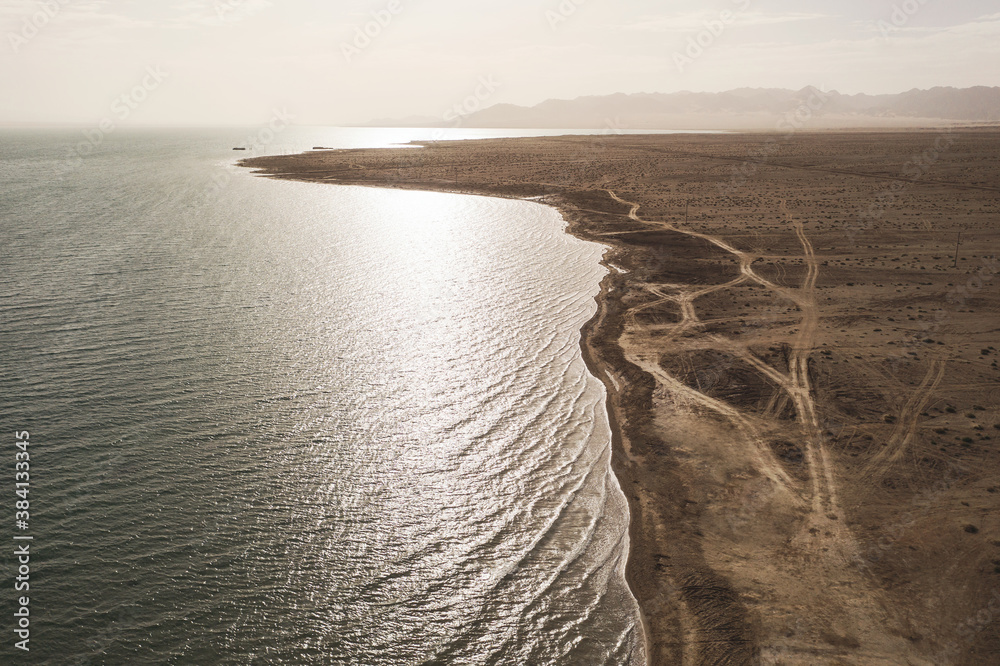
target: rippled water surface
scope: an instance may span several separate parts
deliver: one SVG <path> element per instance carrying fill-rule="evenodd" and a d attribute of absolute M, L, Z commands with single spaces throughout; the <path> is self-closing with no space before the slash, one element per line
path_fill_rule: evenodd
<path fill-rule="evenodd" d="M 637 607 L 623 580 L 628 518 L 623 496 L 609 468 L 609 432 L 602 385 L 588 374 L 579 354 L 579 328 L 594 314 L 602 248 L 567 236 L 560 215 L 538 204 L 473 197 L 269 181 L 232 166 L 241 132 L 120 132 L 80 159 L 67 159 L 79 131 L 22 131 L 0 133 L 0 378 L 3 388 L 3 458 L 13 460 L 13 430 L 31 431 L 32 651 L 20 664 L 640 664 L 643 658 Z M 290 130 L 270 151 L 381 144 L 409 137 L 368 131 Z M 13 655 L 8 620 L 1 655 Z M 5 582 L 4 608 L 13 608 L 15 594 Z"/>

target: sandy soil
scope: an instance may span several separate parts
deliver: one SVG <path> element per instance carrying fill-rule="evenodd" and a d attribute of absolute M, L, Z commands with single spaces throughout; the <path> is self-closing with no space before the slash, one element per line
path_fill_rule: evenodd
<path fill-rule="evenodd" d="M 1000 131 L 976 129 L 922 131 L 713 135 L 563 137 L 428 144 L 421 150 L 362 150 L 250 159 L 245 164 L 275 178 L 536 198 L 563 211 L 573 234 L 610 246 L 598 315 L 584 330 L 584 351 L 593 372 L 607 384 L 616 433 L 614 464 L 634 513 L 628 578 L 647 618 L 652 664 L 1000 664 L 1000 351 L 1000 223 Z"/>

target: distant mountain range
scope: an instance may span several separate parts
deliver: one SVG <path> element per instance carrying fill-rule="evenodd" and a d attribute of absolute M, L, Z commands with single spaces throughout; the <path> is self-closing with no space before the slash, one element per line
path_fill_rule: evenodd
<path fill-rule="evenodd" d="M 810 86 L 801 90 L 743 88 L 720 93 L 698 93 L 694 92 L 622 94 L 582 97 L 572 100 L 549 100 L 532 107 L 500 104 L 460 116 L 451 110 L 446 119 L 420 118 L 375 121 L 367 126 L 398 127 L 428 127 L 580 129 L 773 129 L 796 118 L 803 126 L 817 128 L 841 127 L 938 125 L 956 123 L 1000 123 L 1000 87 L 981 87 L 965 88 L 938 87 L 928 90 L 915 89 L 899 94 L 873 95 L 845 95 L 834 91 L 824 92 Z"/>

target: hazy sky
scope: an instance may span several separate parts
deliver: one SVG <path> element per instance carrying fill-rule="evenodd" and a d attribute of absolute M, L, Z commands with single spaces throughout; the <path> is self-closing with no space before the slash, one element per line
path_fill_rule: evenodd
<path fill-rule="evenodd" d="M 275 108 L 287 110 L 299 124 L 336 124 L 417 115 L 442 118 L 453 105 L 479 93 L 483 105 L 505 102 L 530 105 L 548 98 L 627 92 L 718 91 L 742 86 L 799 88 L 810 85 L 847 92 L 900 92 L 914 87 L 1000 85 L 1000 3 L 995 0 L 672 0 L 0 0 L 0 122 L 53 122 L 94 123 L 127 107 L 131 124 L 253 125 L 268 120 Z M 366 27 L 372 36 L 357 37 Z"/>

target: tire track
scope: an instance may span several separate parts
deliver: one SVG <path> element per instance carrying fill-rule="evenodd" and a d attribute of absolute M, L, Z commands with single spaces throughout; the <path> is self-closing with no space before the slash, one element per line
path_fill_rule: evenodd
<path fill-rule="evenodd" d="M 928 372 L 902 409 L 897 424 L 886 443 L 874 456 L 863 472 L 864 476 L 874 481 L 884 476 L 889 470 L 907 451 L 920 423 L 920 416 L 944 379 L 948 362 L 944 360 L 937 360 L 932 362 Z"/>
<path fill-rule="evenodd" d="M 615 201 L 631 206 L 629 216 L 631 220 L 705 240 L 738 258 L 741 276 L 794 302 L 801 312 L 800 326 L 792 342 L 787 374 L 758 358 L 747 345 L 718 335 L 701 336 L 699 350 L 709 347 L 737 358 L 783 390 L 774 394 L 792 401 L 804 446 L 804 464 L 810 478 L 806 488 L 790 477 L 757 426 L 768 423 L 773 429 L 775 421 L 759 415 L 753 417 L 682 382 L 660 366 L 658 353 L 647 344 L 637 351 L 624 339 L 620 345 L 627 359 L 653 376 L 658 386 L 676 401 L 716 413 L 731 422 L 743 440 L 751 445 L 750 462 L 782 492 L 771 499 L 777 507 L 805 510 L 800 520 L 796 519 L 793 536 L 780 544 L 779 564 L 770 570 L 776 554 L 766 548 L 743 552 L 740 557 L 759 558 L 758 571 L 768 570 L 778 579 L 789 576 L 806 584 L 800 594 L 823 605 L 808 609 L 817 626 L 836 626 L 845 628 L 858 637 L 863 663 L 929 664 L 912 652 L 912 646 L 887 629 L 885 609 L 879 600 L 880 592 L 868 577 L 851 564 L 860 551 L 839 504 L 834 466 L 824 441 L 809 373 L 809 362 L 818 337 L 820 314 L 815 294 L 820 268 L 803 223 L 792 216 L 783 200 L 779 208 L 791 224 L 802 247 L 807 273 L 798 289 L 778 285 L 755 273 L 752 265 L 757 256 L 738 250 L 724 240 L 702 233 L 681 229 L 667 222 L 647 222 L 638 216 L 639 205 L 625 201 L 609 190 Z M 841 652 L 825 651 L 818 640 L 785 640 L 774 634 L 766 651 L 769 663 L 811 664 L 840 662 Z M 909 404 L 888 463 L 903 453 L 918 423 L 918 416 L 943 375 L 943 365 L 925 380 L 925 390 Z M 688 330 L 702 323 L 694 307 L 694 298 L 733 285 L 729 284 L 672 295 L 663 294 L 662 286 L 650 288 L 664 299 L 682 303 L 682 320 L 673 330 Z M 833 587 L 819 592 L 808 586 L 808 581 L 833 583 Z M 696 642 L 697 636 L 691 635 L 688 642 Z M 794 598 L 785 601 L 795 606 Z"/>
<path fill-rule="evenodd" d="M 758 256 L 742 251 L 720 238 L 703 233 L 680 228 L 671 223 L 645 220 L 638 215 L 640 205 L 623 199 L 610 189 L 608 194 L 617 202 L 630 207 L 629 218 L 633 221 L 707 241 L 738 259 L 742 281 L 751 281 L 782 296 L 795 304 L 802 314 L 799 330 L 793 342 L 788 375 L 769 366 L 758 358 L 745 346 L 732 342 L 719 344 L 719 338 L 713 338 L 722 351 L 733 353 L 773 381 L 789 396 L 795 408 L 797 419 L 804 431 L 804 455 L 811 482 L 812 511 L 816 516 L 842 517 L 842 512 L 838 505 L 834 470 L 822 440 L 820 425 L 810 383 L 808 367 L 818 328 L 819 314 L 815 299 L 815 287 L 820 271 L 814 248 L 805 233 L 804 225 L 789 213 L 784 199 L 780 203 L 780 209 L 792 225 L 801 244 L 808 269 L 803 284 L 797 289 L 781 286 L 759 275 L 752 267 Z M 676 395 L 682 396 L 692 403 L 707 407 L 731 420 L 756 446 L 762 473 L 788 487 L 790 479 L 786 471 L 746 416 L 733 407 L 711 398 L 668 375 L 659 365 L 647 362 L 642 364 Z M 659 292 L 653 291 L 668 300 L 673 300 L 681 307 L 682 319 L 674 330 L 680 334 L 703 322 L 697 316 L 694 306 L 694 299 L 735 285 L 731 282 L 671 297 Z"/>

